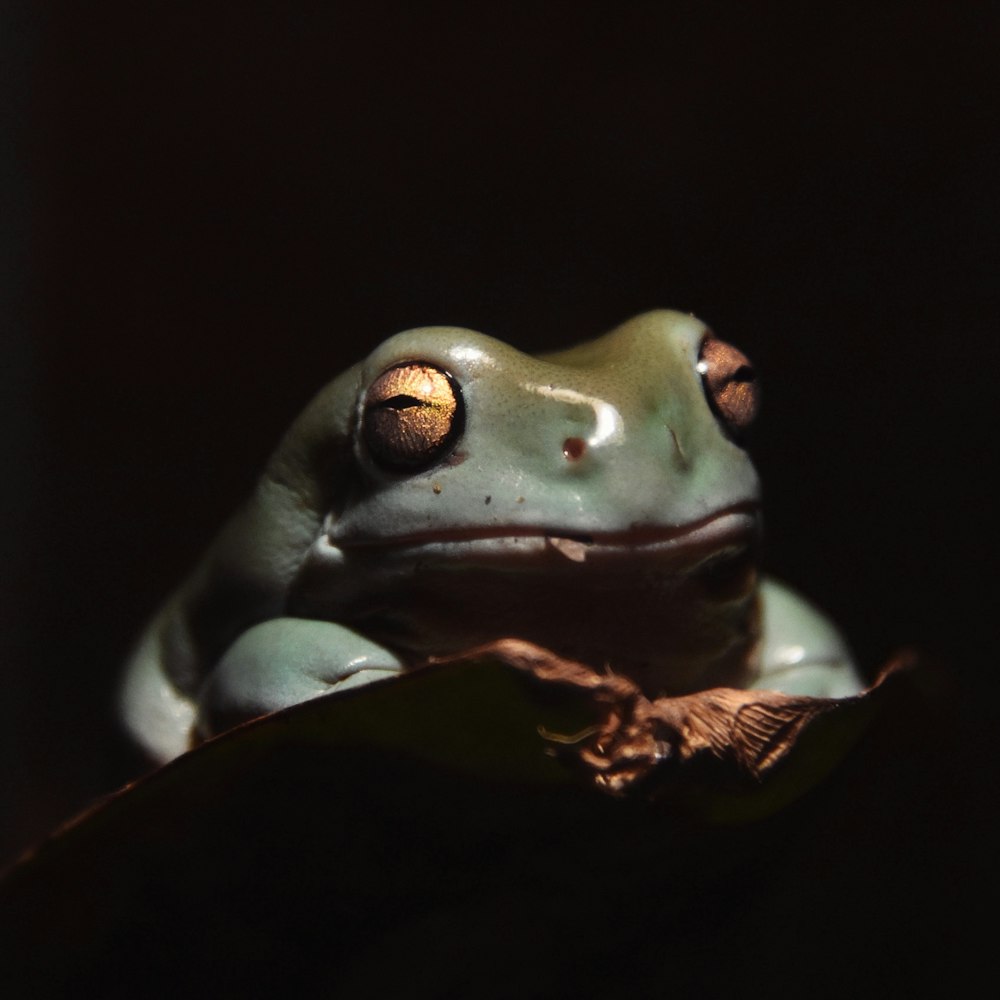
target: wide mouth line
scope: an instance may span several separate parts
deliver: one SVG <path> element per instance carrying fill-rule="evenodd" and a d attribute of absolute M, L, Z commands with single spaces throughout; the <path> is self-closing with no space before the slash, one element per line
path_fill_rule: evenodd
<path fill-rule="evenodd" d="M 426 530 L 395 535 L 361 536 L 338 538 L 333 535 L 329 540 L 339 548 L 370 548 L 390 546 L 396 548 L 437 544 L 461 543 L 509 539 L 562 539 L 588 546 L 612 548 L 631 548 L 681 542 L 688 537 L 696 537 L 714 524 L 730 518 L 743 519 L 745 523 L 733 525 L 733 534 L 751 537 L 756 526 L 759 504 L 755 502 L 743 502 L 719 509 L 695 521 L 675 526 L 638 525 L 618 531 L 585 532 L 560 526 L 502 525 Z"/>

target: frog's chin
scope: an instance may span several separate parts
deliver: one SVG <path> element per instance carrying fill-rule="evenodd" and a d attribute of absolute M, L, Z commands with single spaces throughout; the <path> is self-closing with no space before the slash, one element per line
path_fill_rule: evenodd
<path fill-rule="evenodd" d="M 358 555 L 363 559 L 378 553 L 380 558 L 406 561 L 416 558 L 422 561 L 467 563 L 515 560 L 524 563 L 555 560 L 577 563 L 614 560 L 671 562 L 675 560 L 686 567 L 738 553 L 753 547 L 760 536 L 759 509 L 757 504 L 743 503 L 718 510 L 698 520 L 681 525 L 635 525 L 624 530 L 593 532 L 568 530 L 564 527 L 497 527 L 486 530 L 436 530 L 376 538 L 331 540 L 325 535 L 318 541 L 314 554 L 321 556 L 321 549 L 328 549 L 328 556 L 338 559 Z"/>

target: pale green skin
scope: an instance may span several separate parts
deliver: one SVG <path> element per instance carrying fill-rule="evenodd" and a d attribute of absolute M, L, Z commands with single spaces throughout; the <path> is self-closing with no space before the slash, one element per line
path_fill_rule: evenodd
<path fill-rule="evenodd" d="M 509 636 L 544 641 L 560 653 L 634 676 L 651 696 L 725 685 L 834 697 L 853 695 L 864 687 L 836 630 L 819 612 L 784 586 L 749 573 L 750 584 L 735 597 L 701 597 L 710 566 L 750 550 L 757 531 L 759 487 L 756 471 L 709 406 L 696 365 L 706 327 L 690 315 L 658 310 L 639 316 L 593 342 L 537 359 L 475 331 L 447 327 L 410 330 L 392 338 L 324 388 L 290 428 L 247 503 L 224 528 L 201 563 L 150 625 L 130 659 L 121 696 L 122 719 L 135 740 L 157 761 L 168 761 L 202 738 L 236 723 L 322 695 L 393 676 L 430 656 Z M 466 415 L 465 430 L 449 455 L 413 475 L 385 472 L 373 462 L 357 432 L 366 389 L 388 366 L 417 359 L 446 369 L 462 388 Z M 575 461 L 563 452 L 567 438 L 584 439 L 587 452 Z M 585 544 L 567 548 L 557 539 L 583 536 Z"/>

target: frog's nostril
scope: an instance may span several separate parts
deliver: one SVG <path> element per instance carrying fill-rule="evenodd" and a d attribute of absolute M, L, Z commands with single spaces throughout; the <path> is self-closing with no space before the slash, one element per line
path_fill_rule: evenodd
<path fill-rule="evenodd" d="M 563 444 L 563 453 L 566 458 L 571 461 L 575 461 L 579 459 L 584 455 L 587 445 L 585 440 L 579 437 L 568 437 Z"/>

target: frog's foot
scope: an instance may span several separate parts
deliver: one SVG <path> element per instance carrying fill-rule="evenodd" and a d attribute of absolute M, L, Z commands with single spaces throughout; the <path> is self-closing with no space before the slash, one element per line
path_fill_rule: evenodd
<path fill-rule="evenodd" d="M 252 627 L 235 641 L 209 675 L 200 695 L 196 731 L 201 738 L 206 738 L 240 723 L 332 692 L 359 686 L 396 675 L 404 669 L 401 661 L 387 649 L 338 624 L 310 619 L 276 618 Z"/>
<path fill-rule="evenodd" d="M 864 686 L 851 662 L 801 662 L 781 668 L 772 666 L 751 685 L 752 690 L 770 690 L 793 696 L 798 695 L 820 698 L 841 698 L 854 696 L 863 690 Z"/>
<path fill-rule="evenodd" d="M 125 731 L 134 743 L 151 762 L 164 763 L 184 753 L 189 747 L 196 711 L 195 702 L 175 685 L 164 670 L 162 641 L 163 621 L 162 616 L 148 628 L 131 655 L 120 695 L 120 713 Z"/>
<path fill-rule="evenodd" d="M 758 690 L 771 690 L 786 694 L 825 698 L 840 698 L 853 696 L 865 689 L 866 685 L 856 669 L 847 645 L 834 625 L 816 608 L 793 590 L 768 577 L 761 584 L 763 623 L 759 675 L 750 688 Z"/>

